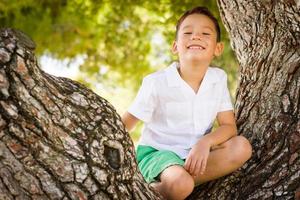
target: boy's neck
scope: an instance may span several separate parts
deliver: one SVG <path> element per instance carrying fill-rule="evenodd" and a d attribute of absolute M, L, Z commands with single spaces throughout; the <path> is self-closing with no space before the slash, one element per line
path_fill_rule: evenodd
<path fill-rule="evenodd" d="M 179 67 L 179 73 L 182 79 L 188 84 L 189 84 L 192 89 L 197 93 L 208 67 L 208 64 L 204 63 L 194 62 L 180 62 Z"/>
<path fill-rule="evenodd" d="M 208 66 L 209 65 L 205 63 L 193 62 L 180 62 L 179 67 L 180 65 L 179 69 L 181 77 L 186 81 L 191 82 L 201 82 L 207 70 Z"/>

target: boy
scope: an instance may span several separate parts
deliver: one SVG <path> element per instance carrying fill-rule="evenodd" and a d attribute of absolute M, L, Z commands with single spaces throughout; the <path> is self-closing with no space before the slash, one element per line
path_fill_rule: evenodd
<path fill-rule="evenodd" d="M 176 39 L 173 44 L 172 49 L 173 53 L 178 55 L 179 62 L 171 64 L 168 68 L 149 75 L 144 78 L 142 85 L 132 105 L 122 118 L 127 130 L 131 130 L 140 119 L 144 122 L 144 128 L 137 149 L 137 158 L 140 169 L 146 181 L 167 199 L 185 199 L 193 190 L 194 186 L 220 177 L 230 173 L 242 166 L 251 156 L 252 149 L 247 139 L 241 136 L 237 136 L 237 130 L 232 106 L 227 86 L 227 76 L 222 69 L 208 67 L 214 56 L 218 56 L 222 53 L 223 45 L 220 41 L 220 29 L 216 19 L 206 7 L 196 7 L 184 13 L 177 23 L 176 30 Z M 211 132 L 213 121 L 217 119 L 219 126 L 215 131 Z"/>

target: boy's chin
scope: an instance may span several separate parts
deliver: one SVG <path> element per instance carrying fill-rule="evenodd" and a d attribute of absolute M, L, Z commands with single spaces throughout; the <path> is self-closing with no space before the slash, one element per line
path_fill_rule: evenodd
<path fill-rule="evenodd" d="M 212 60 L 214 58 L 206 55 L 192 54 L 188 54 L 190 55 L 186 55 L 184 58 L 184 59 L 186 62 L 195 63 L 207 63 L 209 64 Z"/>
<path fill-rule="evenodd" d="M 193 55 L 189 55 L 191 56 L 186 57 L 186 59 L 188 62 L 197 63 L 205 61 L 207 59 L 205 59 L 198 55 L 199 56 Z"/>

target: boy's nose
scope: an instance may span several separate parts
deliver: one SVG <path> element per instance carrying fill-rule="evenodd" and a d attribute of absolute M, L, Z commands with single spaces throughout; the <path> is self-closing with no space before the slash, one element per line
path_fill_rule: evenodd
<path fill-rule="evenodd" d="M 193 33 L 191 39 L 194 40 L 201 40 L 201 34 L 199 33 Z"/>

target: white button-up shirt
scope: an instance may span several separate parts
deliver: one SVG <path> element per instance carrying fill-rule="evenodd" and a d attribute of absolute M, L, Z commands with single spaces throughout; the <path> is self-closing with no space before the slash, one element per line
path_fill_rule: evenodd
<path fill-rule="evenodd" d="M 168 68 L 151 74 L 145 77 L 137 95 L 128 112 L 144 122 L 144 126 L 139 143 L 141 145 L 148 145 L 160 150 L 169 150 L 174 152 L 184 159 L 188 154 L 193 145 L 206 133 L 210 132 L 214 121 L 218 112 L 226 111 L 233 109 L 227 85 L 227 77 L 224 71 L 218 68 L 208 67 L 199 89 L 197 93 L 181 78 L 177 69 L 179 63 L 174 62 Z"/>

